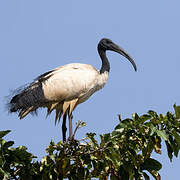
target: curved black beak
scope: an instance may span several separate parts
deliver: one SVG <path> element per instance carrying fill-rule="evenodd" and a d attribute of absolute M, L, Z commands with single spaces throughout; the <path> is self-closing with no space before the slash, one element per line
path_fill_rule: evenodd
<path fill-rule="evenodd" d="M 129 60 L 133 66 L 135 71 L 137 71 L 137 69 L 136 65 L 134 61 L 128 53 L 122 48 L 115 44 L 112 45 L 110 50 L 114 51 L 120 54 Z"/>

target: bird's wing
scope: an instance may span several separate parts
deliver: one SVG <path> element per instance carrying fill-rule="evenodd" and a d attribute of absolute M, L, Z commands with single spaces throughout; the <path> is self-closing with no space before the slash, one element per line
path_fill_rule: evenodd
<path fill-rule="evenodd" d="M 25 117 L 29 113 L 35 111 L 40 107 L 48 107 L 48 115 L 56 108 L 56 120 L 61 117 L 61 115 L 65 113 L 70 106 L 69 113 L 71 113 L 75 107 L 79 102 L 79 99 L 85 99 L 80 97 L 85 95 L 86 99 L 94 92 L 94 87 L 97 85 L 99 72 L 94 68 L 90 65 L 84 64 L 67 64 L 69 65 L 62 66 L 50 71 L 43 74 L 36 78 L 34 82 L 24 89 L 16 94 L 11 100 L 9 104 L 9 112 L 19 112 L 19 117 L 21 118 Z"/>
<path fill-rule="evenodd" d="M 78 64 L 70 64 L 57 68 L 53 71 L 47 74 L 45 72 L 45 77 L 40 76 L 40 79 L 45 78 L 46 80 L 42 82 L 42 86 L 44 94 L 44 96 L 47 100 L 52 101 L 58 102 L 66 100 L 67 101 L 71 100 L 78 97 L 82 96 L 95 86 L 96 86 L 98 78 L 99 73 L 95 68 L 90 65 L 86 64 L 80 64 L 76 63 Z"/>

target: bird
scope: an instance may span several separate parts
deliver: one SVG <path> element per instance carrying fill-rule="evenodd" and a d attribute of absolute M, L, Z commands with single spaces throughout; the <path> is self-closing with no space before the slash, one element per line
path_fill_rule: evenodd
<path fill-rule="evenodd" d="M 15 93 L 11 99 L 8 104 L 8 108 L 11 113 L 17 112 L 20 119 L 24 118 L 24 117 L 30 113 L 36 112 L 40 108 L 47 108 L 47 117 L 54 109 L 56 112 L 55 119 L 55 123 L 60 122 L 61 116 L 63 120 L 62 123 L 62 137 L 64 143 L 66 140 L 66 120 L 68 115 L 69 123 L 69 138 L 67 139 L 72 139 L 73 135 L 72 128 L 72 113 L 77 106 L 82 103 L 89 99 L 89 97 L 97 91 L 103 88 L 107 81 L 109 75 L 110 69 L 110 64 L 108 59 L 106 55 L 106 51 L 113 51 L 125 57 L 132 65 L 135 71 L 137 71 L 136 65 L 133 59 L 124 49 L 120 47 L 111 40 L 107 38 L 102 38 L 99 42 L 97 46 L 97 50 L 99 54 L 102 64 L 100 70 L 98 70 L 89 64 L 75 63 L 67 64 L 63 66 L 58 67 L 43 74 L 39 76 L 31 83 L 26 87 Z"/>

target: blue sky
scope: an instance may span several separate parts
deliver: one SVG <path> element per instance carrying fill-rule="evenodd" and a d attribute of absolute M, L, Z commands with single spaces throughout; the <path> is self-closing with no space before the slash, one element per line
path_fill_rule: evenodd
<path fill-rule="evenodd" d="M 180 43 L 180 25 L 179 21 L 180 17 L 180 1 L 176 0 L 156 0 L 146 1 L 142 0 L 132 1 L 128 0 L 122 1 L 93 0 L 89 1 L 80 0 L 76 1 L 58 1 L 36 0 L 26 1 L 21 0 L 14 1 L 0 1 L 0 63 L 1 67 L 0 76 L 1 85 L 0 92 L 0 108 L 1 130 L 9 129 L 13 131 L 7 138 L 16 141 L 16 146 L 21 145 L 27 146 L 29 151 L 40 157 L 46 154 L 44 150 L 52 139 L 57 143 L 61 138 L 61 124 L 54 126 L 54 113 L 46 119 L 46 111 L 41 109 L 37 117 L 29 115 L 24 120 L 19 120 L 16 114 L 8 115 L 4 107 L 4 96 L 8 95 L 10 91 L 30 82 L 39 75 L 47 71 L 62 65 L 75 62 L 90 64 L 97 68 L 100 68 L 101 62 L 97 53 L 96 47 L 98 42 L 101 38 L 106 37 L 111 39 L 125 49 L 134 59 L 138 68 L 138 72 L 136 73 L 129 62 L 124 58 L 118 54 L 109 51 L 107 54 L 111 64 L 111 72 L 106 86 L 94 95 L 86 102 L 75 109 L 73 123 L 79 120 L 85 121 L 88 125 L 77 133 L 77 137 L 83 137 L 86 132 L 106 133 L 112 131 L 115 126 L 118 122 L 117 114 L 121 114 L 123 118 L 130 117 L 134 111 L 140 114 L 145 113 L 150 109 L 155 110 L 159 113 L 164 113 L 168 111 L 173 111 L 172 105 L 175 103 L 180 104 L 180 96 L 179 92 L 180 88 L 179 80 L 180 55 L 179 51 Z M 180 159 L 174 159 L 170 164 L 164 148 L 162 156 L 155 155 L 163 164 L 163 168 L 161 171 L 162 179 L 179 179 L 178 172 L 180 163 Z"/>

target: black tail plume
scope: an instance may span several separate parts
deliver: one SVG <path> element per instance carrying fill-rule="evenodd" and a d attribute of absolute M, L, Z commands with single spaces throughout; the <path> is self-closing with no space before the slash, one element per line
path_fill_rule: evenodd
<path fill-rule="evenodd" d="M 25 117 L 22 114 L 30 108 L 31 108 L 31 111 L 35 111 L 37 108 L 42 106 L 46 103 L 46 99 L 45 99 L 43 90 L 42 85 L 42 83 L 38 82 L 34 82 L 24 89 L 14 95 L 10 101 L 8 105 L 9 112 L 19 112 L 20 119 L 21 118 Z M 29 113 L 28 111 L 27 115 Z"/>

